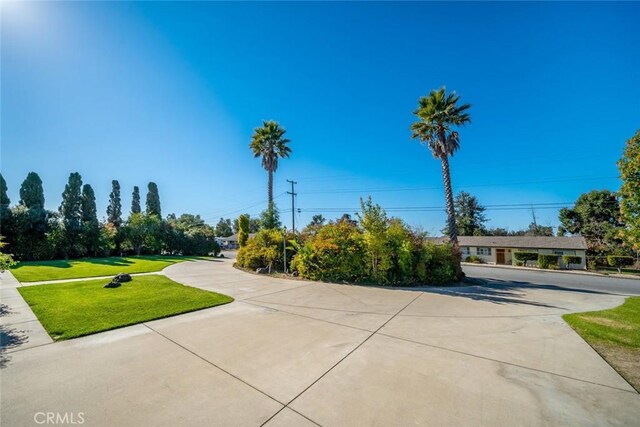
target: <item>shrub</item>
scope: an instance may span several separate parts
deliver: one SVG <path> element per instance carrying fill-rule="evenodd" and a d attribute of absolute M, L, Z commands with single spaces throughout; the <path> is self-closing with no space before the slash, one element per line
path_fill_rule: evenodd
<path fill-rule="evenodd" d="M 248 240 L 245 245 L 239 249 L 237 256 L 237 264 L 241 267 L 254 270 L 258 268 L 270 267 L 278 270 L 282 270 L 280 263 L 274 263 L 278 260 L 282 260 L 283 256 L 283 235 L 278 229 L 263 229 L 258 232 L 255 237 Z"/>
<path fill-rule="evenodd" d="M 476 263 L 480 263 L 483 261 L 478 256 L 474 255 L 471 255 L 466 257 L 465 262 Z"/>
<path fill-rule="evenodd" d="M 607 262 L 609 266 L 617 268 L 619 274 L 621 271 L 622 267 L 631 266 L 635 261 L 633 257 L 627 256 L 620 256 L 609 255 L 607 258 Z"/>
<path fill-rule="evenodd" d="M 562 258 L 564 263 L 568 268 L 572 264 L 579 264 L 582 262 L 582 258 L 579 256 L 565 255 L 564 254 Z"/>
<path fill-rule="evenodd" d="M 557 255 L 545 254 L 538 254 L 537 259 L 538 265 L 539 267 L 544 269 L 551 268 L 557 268 L 558 266 L 558 257 Z"/>
<path fill-rule="evenodd" d="M 525 266 L 527 265 L 527 261 L 535 261 L 539 260 L 538 253 L 534 252 L 514 252 L 513 255 L 514 259 L 519 262 L 523 265 Z"/>

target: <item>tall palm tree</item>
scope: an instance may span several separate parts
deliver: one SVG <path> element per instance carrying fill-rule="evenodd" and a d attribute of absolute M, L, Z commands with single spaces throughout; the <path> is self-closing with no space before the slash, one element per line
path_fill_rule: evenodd
<path fill-rule="evenodd" d="M 273 205 L 273 173 L 277 170 L 278 162 L 278 158 L 290 157 L 291 149 L 286 145 L 291 141 L 283 137 L 286 132 L 277 122 L 270 120 L 268 121 L 263 121 L 263 126 L 255 128 L 250 147 L 255 157 L 262 157 L 262 165 L 268 173 L 268 199 L 270 210 Z"/>
<path fill-rule="evenodd" d="M 427 145 L 434 157 L 440 159 L 442 166 L 442 174 L 445 191 L 448 230 L 451 243 L 456 247 L 458 246 L 458 235 L 456 226 L 454 205 L 449 166 L 449 159 L 459 147 L 459 134 L 453 128 L 470 122 L 470 117 L 467 111 L 471 106 L 467 104 L 458 105 L 459 97 L 454 92 L 447 94 L 444 86 L 438 90 L 432 90 L 428 96 L 420 97 L 418 107 L 414 114 L 420 119 L 411 125 L 412 139 L 418 138 L 420 142 Z M 461 268 L 457 275 L 461 278 L 462 274 Z"/>

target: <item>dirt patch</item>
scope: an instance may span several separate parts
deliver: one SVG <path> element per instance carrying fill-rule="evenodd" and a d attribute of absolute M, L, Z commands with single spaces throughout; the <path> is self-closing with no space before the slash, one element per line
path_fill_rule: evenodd
<path fill-rule="evenodd" d="M 582 315 L 581 318 L 592 323 L 598 324 L 604 326 L 620 329 L 631 330 L 635 328 L 631 325 L 621 323 L 611 319 L 599 317 L 590 316 L 586 316 Z"/>
<path fill-rule="evenodd" d="M 602 344 L 592 343 L 593 348 L 619 373 L 640 393 L 640 349 L 636 349 L 618 346 L 613 346 Z"/>

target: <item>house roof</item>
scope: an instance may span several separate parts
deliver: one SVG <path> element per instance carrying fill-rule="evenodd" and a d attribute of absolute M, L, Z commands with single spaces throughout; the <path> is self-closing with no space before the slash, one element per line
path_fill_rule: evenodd
<path fill-rule="evenodd" d="M 458 241 L 460 246 L 487 247 L 492 247 L 544 249 L 561 249 L 586 250 L 587 246 L 584 237 L 580 236 L 565 236 L 561 237 L 541 236 L 459 236 Z M 442 237 L 437 237 L 429 239 L 436 244 L 444 242 L 446 238 Z"/>

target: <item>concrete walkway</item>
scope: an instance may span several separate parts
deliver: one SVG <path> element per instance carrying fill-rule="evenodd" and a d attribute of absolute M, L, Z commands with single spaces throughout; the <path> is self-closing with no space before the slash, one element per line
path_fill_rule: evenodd
<path fill-rule="evenodd" d="M 1 372 L 2 425 L 32 425 L 37 412 L 81 413 L 86 425 L 122 426 L 229 425 L 249 426 L 316 425 L 572 425 L 580 426 L 634 425 L 640 417 L 640 396 L 559 317 L 568 312 L 609 308 L 623 303 L 624 296 L 588 291 L 524 287 L 514 283 L 503 286 L 437 289 L 428 291 L 386 289 L 292 281 L 247 274 L 231 268 L 232 260 L 176 263 L 163 271 L 168 277 L 182 283 L 235 296 L 236 303 L 68 341 L 15 350 Z"/>

